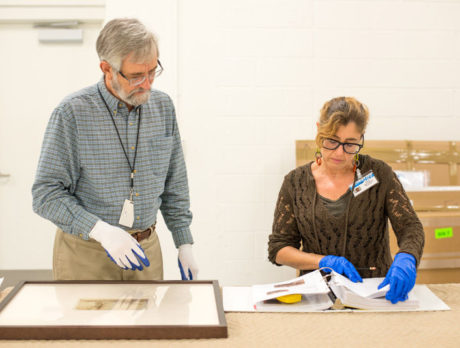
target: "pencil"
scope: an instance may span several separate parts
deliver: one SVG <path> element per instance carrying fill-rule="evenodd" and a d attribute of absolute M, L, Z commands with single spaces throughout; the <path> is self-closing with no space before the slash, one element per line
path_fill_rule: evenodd
<path fill-rule="evenodd" d="M 375 271 L 376 269 L 376 267 L 374 266 L 370 266 L 372 267 L 357 268 L 355 269 L 360 270 L 366 270 Z"/>

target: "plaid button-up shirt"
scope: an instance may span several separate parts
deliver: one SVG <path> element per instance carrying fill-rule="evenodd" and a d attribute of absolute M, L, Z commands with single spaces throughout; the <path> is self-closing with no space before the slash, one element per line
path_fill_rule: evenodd
<path fill-rule="evenodd" d="M 134 223 L 132 229 L 145 229 L 155 223 L 158 209 L 160 209 L 168 228 L 171 232 L 176 246 L 193 242 L 189 226 L 192 220 L 186 170 L 174 106 L 168 95 L 152 89 L 149 102 L 128 112 L 127 106 L 109 93 L 102 78 L 97 84 L 86 88 L 65 98 L 52 114 L 45 134 L 35 180 L 32 190 L 34 211 L 55 224 L 65 232 L 87 239 L 92 228 L 99 219 L 116 226 L 123 227 L 118 224 L 124 201 L 130 197 L 130 167 L 124 153 L 108 110 L 101 95 L 111 110 L 122 141 L 132 166 L 134 159 L 140 111 L 141 120 L 134 179 Z"/>

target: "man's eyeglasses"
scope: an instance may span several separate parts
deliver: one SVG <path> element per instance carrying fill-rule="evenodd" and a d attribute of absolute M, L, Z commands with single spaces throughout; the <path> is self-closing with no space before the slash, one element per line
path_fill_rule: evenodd
<path fill-rule="evenodd" d="M 121 71 L 117 71 L 122 77 L 128 81 L 131 86 L 137 86 L 142 84 L 146 79 L 146 75 L 141 76 L 137 77 L 131 78 L 126 77 Z M 147 74 L 148 77 L 150 82 L 152 82 L 154 78 L 159 76 L 162 72 L 163 68 L 159 60 L 158 59 L 158 64 L 156 68 Z"/>
<path fill-rule="evenodd" d="M 330 150 L 334 150 L 341 146 L 343 147 L 343 151 L 346 153 L 351 154 L 355 154 L 359 152 L 363 146 L 364 142 L 364 136 L 363 139 L 363 144 L 352 143 L 344 142 L 344 143 L 331 138 L 324 138 L 322 141 L 322 146 L 326 149 Z"/>

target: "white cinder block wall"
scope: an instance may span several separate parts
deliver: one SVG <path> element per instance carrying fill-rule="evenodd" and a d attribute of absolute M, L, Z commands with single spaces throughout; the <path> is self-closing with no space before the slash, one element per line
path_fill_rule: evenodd
<path fill-rule="evenodd" d="M 107 0 L 107 17 L 137 16 L 154 29 L 159 36 L 162 59 L 168 71 L 157 82 L 157 87 L 170 93 L 176 104 L 186 154 L 194 219 L 192 227 L 195 240 L 195 254 L 200 266 L 200 279 L 218 279 L 223 285 L 243 285 L 281 280 L 294 276 L 294 271 L 285 267 L 275 267 L 267 261 L 267 238 L 271 230 L 273 211 L 283 176 L 295 166 L 294 140 L 313 138 L 320 107 L 326 100 L 339 95 L 354 96 L 369 106 L 371 117 L 366 139 L 395 139 L 460 140 L 460 1 L 386 0 L 377 1 L 315 0 L 177 0 L 133 1 Z M 164 229 L 159 232 L 164 252 L 166 278 L 178 278 L 176 255 L 169 234 Z"/>

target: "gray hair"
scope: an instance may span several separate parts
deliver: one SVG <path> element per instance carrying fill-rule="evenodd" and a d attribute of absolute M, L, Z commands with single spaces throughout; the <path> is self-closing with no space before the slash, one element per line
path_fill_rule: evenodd
<path fill-rule="evenodd" d="M 122 61 L 132 52 L 134 62 L 142 63 L 154 58 L 155 53 L 159 55 L 157 40 L 154 34 L 147 29 L 139 20 L 132 18 L 118 18 L 108 22 L 101 31 L 96 42 L 96 50 L 101 61 L 106 61 L 115 69 L 119 71 L 121 69 Z"/>

